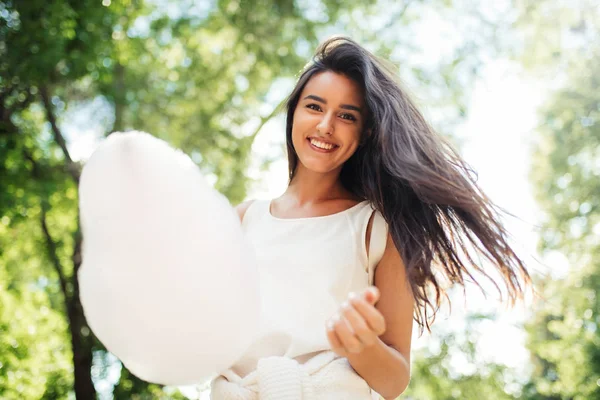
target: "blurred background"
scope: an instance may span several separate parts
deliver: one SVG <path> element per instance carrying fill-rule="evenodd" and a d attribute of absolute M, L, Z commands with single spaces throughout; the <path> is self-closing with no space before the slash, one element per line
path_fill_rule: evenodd
<path fill-rule="evenodd" d="M 509 309 L 491 289 L 486 296 L 471 286 L 452 294 L 452 311 L 444 307 L 431 332 L 414 336 L 412 383 L 402 399 L 432 400 L 443 399 L 600 399 L 600 19 L 599 4 L 594 0 L 461 0 L 54 0 L 0 0 L 0 399 L 208 399 L 207 386 L 163 387 L 138 380 L 94 338 L 83 316 L 75 277 L 81 261 L 77 205 L 77 184 L 82 165 L 106 135 L 114 131 L 145 130 L 184 150 L 202 169 L 213 185 L 235 204 L 247 198 L 269 198 L 282 194 L 287 182 L 282 103 L 319 42 L 333 34 L 346 34 L 393 63 L 405 86 L 435 128 L 450 137 L 476 171 L 484 191 L 508 213 L 504 219 L 534 278 L 537 294 Z"/>

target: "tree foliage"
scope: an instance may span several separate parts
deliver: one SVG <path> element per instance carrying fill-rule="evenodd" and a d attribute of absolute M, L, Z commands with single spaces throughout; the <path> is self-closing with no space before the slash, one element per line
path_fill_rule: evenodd
<path fill-rule="evenodd" d="M 403 398 L 419 400 L 442 400 L 475 399 L 480 398 L 492 400 L 506 400 L 520 398 L 522 384 L 511 370 L 506 366 L 484 358 L 480 355 L 479 340 L 481 336 L 480 328 L 481 324 L 493 322 L 493 316 L 473 314 L 467 317 L 465 330 L 458 332 L 446 331 L 435 326 L 427 347 L 420 349 L 413 356 L 411 383 Z"/>
<path fill-rule="evenodd" d="M 527 2 L 528 13 L 524 18 L 530 18 L 532 25 L 528 33 L 541 39 L 536 45 L 531 44 L 531 51 L 540 56 L 535 64 L 533 58 L 526 58 L 535 71 L 548 70 L 557 73 L 558 81 L 554 83 L 557 88 L 540 112 L 541 123 L 538 130 L 538 145 L 535 151 L 532 177 L 538 201 L 544 212 L 540 248 L 541 254 L 563 254 L 570 266 L 567 276 L 541 281 L 542 296 L 528 329 L 529 335 L 528 343 L 535 365 L 535 370 L 529 388 L 533 399 L 600 399 L 600 304 L 600 166 L 600 48 L 596 39 L 600 34 L 600 13 L 596 3 L 585 1 L 576 2 L 576 8 L 570 2 Z"/>
<path fill-rule="evenodd" d="M 537 187 L 539 201 L 547 213 L 543 226 L 543 234 L 540 246 L 543 252 L 561 252 L 569 261 L 570 271 L 567 277 L 554 281 L 544 283 L 543 301 L 530 328 L 530 347 L 537 360 L 538 368 L 534 384 L 540 393 L 558 399 L 588 399 L 600 396 L 600 300 L 597 295 L 600 291 L 600 179 L 600 114 L 599 77 L 600 52 L 593 59 L 582 64 L 569 81 L 569 87 L 557 92 L 543 111 L 544 121 L 540 129 L 541 137 L 533 176 Z"/>

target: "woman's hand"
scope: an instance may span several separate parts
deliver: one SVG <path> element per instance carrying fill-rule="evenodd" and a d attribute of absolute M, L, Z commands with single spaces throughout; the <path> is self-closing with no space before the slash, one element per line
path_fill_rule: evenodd
<path fill-rule="evenodd" d="M 326 326 L 328 339 L 332 349 L 335 353 L 343 357 L 348 357 L 349 354 L 357 354 L 361 352 L 365 349 L 377 343 L 378 337 L 385 332 L 385 320 L 383 316 L 374 306 L 379 298 L 379 290 L 374 286 L 366 289 L 361 293 L 350 293 L 347 300 L 342 305 L 339 311 L 328 320 Z"/>

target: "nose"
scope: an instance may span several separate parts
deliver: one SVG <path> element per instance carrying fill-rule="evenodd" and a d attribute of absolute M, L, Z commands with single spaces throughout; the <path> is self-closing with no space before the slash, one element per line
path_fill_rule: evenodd
<path fill-rule="evenodd" d="M 325 114 L 324 114 L 317 126 L 317 131 L 321 134 L 331 135 L 332 134 L 334 129 L 333 124 L 333 115 L 329 113 Z"/>

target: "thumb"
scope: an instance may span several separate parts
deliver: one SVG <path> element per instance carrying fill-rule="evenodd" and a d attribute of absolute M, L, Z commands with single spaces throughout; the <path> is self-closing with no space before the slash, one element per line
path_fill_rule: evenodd
<path fill-rule="evenodd" d="M 372 305 L 376 305 L 374 304 L 379 300 L 380 296 L 380 291 L 375 286 L 371 286 L 365 290 L 364 297 L 367 302 Z"/>

